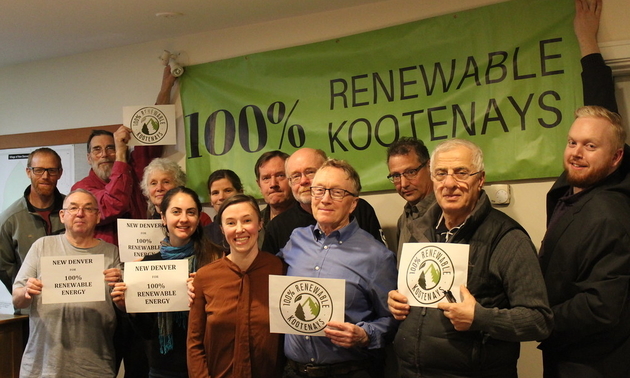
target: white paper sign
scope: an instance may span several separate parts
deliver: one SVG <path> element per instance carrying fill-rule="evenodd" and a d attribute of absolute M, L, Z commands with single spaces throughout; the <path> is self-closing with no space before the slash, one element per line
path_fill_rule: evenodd
<path fill-rule="evenodd" d="M 408 304 L 412 306 L 432 307 L 436 308 L 439 302 L 448 302 L 449 293 L 457 302 L 461 302 L 460 285 L 467 283 L 469 245 L 449 243 L 403 243 L 398 279 L 398 291 L 408 298 Z"/>
<path fill-rule="evenodd" d="M 275 333 L 297 334 L 301 335 L 324 336 L 324 329 L 329 321 L 343 322 L 345 314 L 345 280 L 287 276 L 269 275 L 269 294 L 270 332 Z"/>
<path fill-rule="evenodd" d="M 175 105 L 151 105 L 149 106 L 133 106 L 123 107 L 123 124 L 131 129 L 131 138 L 128 144 L 129 146 L 146 145 L 176 145 L 176 130 Z"/>
<path fill-rule="evenodd" d="M 4 285 L 0 283 L 0 314 L 5 314 L 12 315 L 15 311 L 12 302 L 12 296 L 11 294 Z"/>
<path fill-rule="evenodd" d="M 41 296 L 43 304 L 84 302 L 101 301 L 105 301 L 105 278 L 103 272 L 105 270 L 104 255 L 93 255 L 57 256 L 44 256 L 40 258 L 41 274 L 41 281 L 43 286 Z"/>
<path fill-rule="evenodd" d="M 125 263 L 124 280 L 127 285 L 127 290 L 125 294 L 126 309 L 128 313 L 189 311 L 187 290 L 188 264 L 187 258 L 178 260 L 167 260 L 132 262 Z"/>
<path fill-rule="evenodd" d="M 137 261 L 147 255 L 159 252 L 160 246 L 160 241 L 165 238 L 161 219 L 151 220 L 117 219 L 118 233 L 118 241 L 120 257 L 121 262 L 128 262 Z"/>

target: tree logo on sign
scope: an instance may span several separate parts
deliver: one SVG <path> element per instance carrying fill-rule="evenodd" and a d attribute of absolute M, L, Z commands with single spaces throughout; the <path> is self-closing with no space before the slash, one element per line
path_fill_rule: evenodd
<path fill-rule="evenodd" d="M 317 282 L 309 280 L 297 280 L 288 285 L 283 291 L 280 298 L 280 307 L 282 316 L 284 320 L 290 327 L 299 332 L 308 334 L 320 332 L 325 328 L 327 323 L 331 320 L 333 312 L 332 298 L 327 290 Z"/>
<path fill-rule="evenodd" d="M 155 144 L 162 140 L 166 134 L 168 129 L 168 121 L 166 115 L 159 109 L 152 107 L 144 107 L 135 112 L 131 119 L 130 126 L 133 136 L 139 141 L 145 144 Z"/>
<path fill-rule="evenodd" d="M 430 245 L 422 248 L 414 254 L 407 269 L 406 278 L 406 283 L 407 287 L 416 300 L 422 304 L 427 305 L 437 303 L 444 299 L 445 293 L 450 291 L 453 285 L 455 276 L 453 263 L 449 255 L 442 249 L 434 245 Z"/>

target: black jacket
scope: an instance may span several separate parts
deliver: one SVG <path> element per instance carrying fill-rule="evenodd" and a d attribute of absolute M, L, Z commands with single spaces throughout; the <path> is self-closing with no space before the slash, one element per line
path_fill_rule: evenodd
<path fill-rule="evenodd" d="M 516 364 L 520 349 L 519 341 L 540 339 L 546 337 L 551 327 L 551 311 L 547 304 L 544 286 L 537 262 L 535 248 L 520 225 L 505 214 L 493 208 L 486 194 L 482 192 L 481 196 L 473 212 L 450 242 L 470 245 L 467 287 L 477 301 L 474 321 L 469 331 L 457 331 L 438 308 L 412 307 L 409 316 L 401 323 L 394 342 L 394 347 L 398 356 L 400 377 L 516 377 Z M 427 211 L 412 232 L 412 241 L 435 242 L 436 238 L 435 226 L 441 214 L 441 208 L 436 204 Z"/>
<path fill-rule="evenodd" d="M 627 144 L 624 150 L 624 158 L 619 168 L 596 186 L 586 190 L 576 202 L 567 199 L 569 206 L 548 229 L 543 241 L 540 260 L 547 287 L 550 304 L 554 312 L 556 326 L 549 339 L 542 342 L 540 348 L 546 353 L 563 360 L 579 362 L 598 361 L 620 349 L 630 349 L 630 149 Z M 569 193 L 570 188 L 564 172 L 547 194 L 548 224 L 560 199 Z M 624 371 L 630 370 L 630 358 L 612 359 Z"/>

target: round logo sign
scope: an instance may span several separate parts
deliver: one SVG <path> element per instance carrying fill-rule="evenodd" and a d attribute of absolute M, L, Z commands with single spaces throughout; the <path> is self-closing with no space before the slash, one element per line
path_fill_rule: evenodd
<path fill-rule="evenodd" d="M 166 115 L 159 109 L 151 107 L 145 107 L 138 110 L 132 117 L 130 123 L 130 127 L 134 136 L 141 142 L 147 144 L 155 144 L 164 138 L 168 129 L 168 124 Z"/>
<path fill-rule="evenodd" d="M 308 280 L 298 280 L 293 282 L 285 288 L 280 297 L 280 305 L 282 316 L 286 323 L 295 330 L 302 333 L 316 333 L 321 331 L 325 328 L 327 323 L 331 320 L 333 311 L 333 306 L 331 297 L 326 289 L 316 282 Z"/>
<path fill-rule="evenodd" d="M 454 280 L 454 268 L 453 263 L 449 255 L 440 248 L 435 246 L 426 246 L 417 251 L 413 256 L 408 267 L 406 277 L 406 283 L 407 287 L 416 300 L 424 304 L 433 304 L 442 300 L 445 296 L 447 291 L 451 290 Z"/>

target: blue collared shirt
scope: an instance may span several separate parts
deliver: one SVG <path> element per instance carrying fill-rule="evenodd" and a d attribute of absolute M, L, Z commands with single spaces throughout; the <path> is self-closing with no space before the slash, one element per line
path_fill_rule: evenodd
<path fill-rule="evenodd" d="M 382 348 L 393 339 L 399 323 L 393 318 L 387 307 L 387 296 L 389 291 L 395 289 L 397 284 L 397 272 L 395 255 L 368 233 L 360 228 L 356 220 L 352 220 L 348 225 L 327 236 L 319 229 L 318 225 L 295 229 L 286 245 L 278 254 L 288 265 L 287 275 L 293 276 L 346 279 L 345 306 L 345 321 L 355 324 L 365 330 L 370 340 L 368 347 L 345 348 L 336 346 L 326 336 L 285 335 L 285 356 L 300 363 L 329 364 L 355 360 L 364 360 L 372 357 L 372 350 Z"/>

